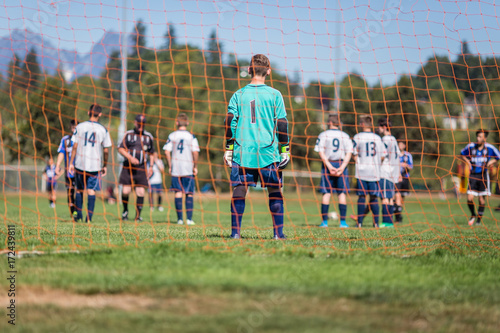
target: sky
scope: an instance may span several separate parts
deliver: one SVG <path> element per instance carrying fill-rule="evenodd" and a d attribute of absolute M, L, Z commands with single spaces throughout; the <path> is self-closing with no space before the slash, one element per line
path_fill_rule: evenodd
<path fill-rule="evenodd" d="M 137 20 L 142 19 L 147 28 L 147 47 L 158 47 L 164 43 L 163 37 L 167 29 L 167 23 L 174 24 L 179 41 L 206 48 L 209 35 L 215 28 L 226 58 L 231 52 L 249 61 L 252 54 L 261 53 L 268 55 L 274 70 L 278 70 L 293 78 L 299 76 L 303 83 L 321 80 L 328 83 L 340 79 L 348 73 L 362 74 L 370 84 L 392 84 L 402 75 L 415 72 L 433 55 L 447 55 L 454 61 L 460 52 L 460 42 L 466 40 L 472 53 L 477 53 L 484 57 L 500 55 L 500 5 L 495 5 L 495 0 L 441 1 L 411 0 L 286 0 L 262 0 L 228 1 L 203 0 L 191 1 L 169 0 L 13 0 L 3 0 L 0 10 L 0 36 L 8 35 L 13 29 L 27 29 L 41 34 L 59 48 L 87 53 L 106 31 L 122 31 L 124 21 L 129 32 Z"/>

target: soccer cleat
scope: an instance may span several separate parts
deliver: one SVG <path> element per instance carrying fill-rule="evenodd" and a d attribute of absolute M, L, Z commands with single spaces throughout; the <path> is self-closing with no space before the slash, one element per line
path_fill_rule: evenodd
<path fill-rule="evenodd" d="M 375 228 L 379 228 L 379 224 L 377 223 L 373 223 L 373 227 Z"/>
<path fill-rule="evenodd" d="M 179 225 L 183 225 L 184 223 L 182 219 L 181 219 L 179 220 L 178 220 L 177 224 Z"/>
<path fill-rule="evenodd" d="M 349 226 L 345 221 L 341 221 L 340 224 L 340 228 L 348 228 Z"/>
<path fill-rule="evenodd" d="M 477 218 L 474 225 L 479 226 L 483 223 L 480 222 L 482 222 L 482 218 Z"/>
<path fill-rule="evenodd" d="M 195 225 L 195 222 L 191 220 L 188 219 L 186 222 L 187 225 Z"/>
<path fill-rule="evenodd" d="M 281 236 L 275 235 L 274 235 L 273 239 L 276 240 L 285 240 L 287 239 L 286 235 L 282 234 Z"/>
<path fill-rule="evenodd" d="M 164 210 L 164 209 L 161 205 L 159 208 L 158 206 L 158 211 L 163 212 Z"/>
<path fill-rule="evenodd" d="M 50 203 L 50 207 L 53 208 L 55 208 L 55 203 Z"/>
<path fill-rule="evenodd" d="M 380 227 L 383 228 L 394 228 L 394 224 L 392 223 L 382 223 Z"/>
<path fill-rule="evenodd" d="M 142 222 L 143 220 L 144 219 L 140 216 L 136 216 L 135 221 L 138 222 Z"/>
<path fill-rule="evenodd" d="M 475 216 L 471 216 L 468 222 L 469 227 L 470 226 L 473 226 L 475 221 L 476 221 L 476 217 Z"/>
<path fill-rule="evenodd" d="M 240 239 L 240 235 L 238 234 L 233 234 L 235 235 L 231 235 L 230 238 L 235 239 Z"/>
<path fill-rule="evenodd" d="M 122 214 L 122 219 L 123 221 L 127 221 L 128 219 L 128 211 L 124 211 Z"/>
<path fill-rule="evenodd" d="M 323 221 L 319 226 L 320 227 L 328 227 L 328 222 L 327 221 Z"/>
<path fill-rule="evenodd" d="M 357 223 L 357 227 L 361 229 L 362 227 L 362 223 Z"/>
<path fill-rule="evenodd" d="M 353 220 L 357 222 L 357 216 L 353 214 L 352 213 L 349 217 Z"/>

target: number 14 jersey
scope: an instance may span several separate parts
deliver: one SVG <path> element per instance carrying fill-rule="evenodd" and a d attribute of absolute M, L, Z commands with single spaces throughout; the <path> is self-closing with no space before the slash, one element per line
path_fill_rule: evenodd
<path fill-rule="evenodd" d="M 354 145 L 354 155 L 357 155 L 355 177 L 360 180 L 369 181 L 380 181 L 380 169 L 382 161 L 382 158 L 387 156 L 387 150 L 379 135 L 372 132 L 362 132 L 355 135 L 353 139 Z"/>
<path fill-rule="evenodd" d="M 171 175 L 177 177 L 193 175 L 193 152 L 199 152 L 200 150 L 198 141 L 193 134 L 186 130 L 177 130 L 169 135 L 168 139 L 162 150 L 164 150 L 172 153 L 171 158 L 171 166 L 172 168 Z"/>

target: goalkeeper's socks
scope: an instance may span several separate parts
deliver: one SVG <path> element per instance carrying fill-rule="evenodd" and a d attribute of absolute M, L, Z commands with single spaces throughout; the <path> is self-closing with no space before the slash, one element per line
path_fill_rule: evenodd
<path fill-rule="evenodd" d="M 484 213 L 485 207 L 485 205 L 481 205 L 480 203 L 478 210 L 478 218 L 476 222 L 476 223 L 480 223 Z"/>
<path fill-rule="evenodd" d="M 322 204 L 321 207 L 321 211 L 322 221 L 328 221 L 328 214 L 329 208 L 329 204 Z"/>
<path fill-rule="evenodd" d="M 127 193 L 126 195 L 122 193 L 122 198 L 123 210 L 124 212 L 128 212 L 128 206 L 129 196 Z"/>
<path fill-rule="evenodd" d="M 365 216 L 365 206 L 366 200 L 365 196 L 359 196 L 357 205 L 358 219 L 358 224 L 361 225 Z"/>
<path fill-rule="evenodd" d="M 231 237 L 234 237 L 236 235 L 241 236 L 240 233 L 242 218 L 245 208 L 245 198 L 243 197 L 233 197 L 231 201 L 231 214 L 232 230 Z"/>
<path fill-rule="evenodd" d="M 76 204 L 76 208 L 77 214 L 76 219 L 82 219 L 82 214 L 83 198 L 83 194 L 82 192 L 78 192 L 77 191 L 75 200 Z"/>
<path fill-rule="evenodd" d="M 87 218 L 88 222 L 90 222 L 92 221 L 93 213 L 94 212 L 96 196 L 94 195 L 88 195 L 87 210 L 88 217 Z"/>
<path fill-rule="evenodd" d="M 370 207 L 372 212 L 375 225 L 379 226 L 378 225 L 379 221 L 379 207 L 378 200 L 376 197 L 373 199 L 371 199 L 370 203 Z"/>
<path fill-rule="evenodd" d="M 468 201 L 468 206 L 471 213 L 471 216 L 476 216 L 475 208 L 474 203 L 473 201 Z"/>
<path fill-rule="evenodd" d="M 193 205 L 194 207 L 193 200 L 193 196 L 186 196 L 185 202 L 185 206 L 186 210 L 187 220 L 192 220 L 193 212 Z"/>
<path fill-rule="evenodd" d="M 136 219 L 140 217 L 143 207 L 144 201 L 144 197 L 137 196 L 136 203 Z"/>
<path fill-rule="evenodd" d="M 281 238 L 283 237 L 283 223 L 284 217 L 283 219 L 284 212 L 283 201 L 283 197 L 281 192 L 269 193 L 269 206 L 273 220 L 274 236 Z"/>
<path fill-rule="evenodd" d="M 175 198 L 175 205 L 177 216 L 178 222 L 180 219 L 181 221 L 183 217 L 182 206 L 182 197 L 180 198 Z"/>
<path fill-rule="evenodd" d="M 339 208 L 340 220 L 345 222 L 346 218 L 347 209 L 347 205 L 343 204 L 338 204 Z"/>

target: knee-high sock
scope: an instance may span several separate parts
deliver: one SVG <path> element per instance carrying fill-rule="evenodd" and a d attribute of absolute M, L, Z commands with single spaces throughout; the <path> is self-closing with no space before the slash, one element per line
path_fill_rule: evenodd
<path fill-rule="evenodd" d="M 328 214 L 329 208 L 329 204 L 322 204 L 321 207 L 321 211 L 322 221 L 328 221 Z"/>
<path fill-rule="evenodd" d="M 178 220 L 182 220 L 183 216 L 182 205 L 182 197 L 180 198 L 175 198 L 175 206 Z"/>
<path fill-rule="evenodd" d="M 392 215 L 391 211 L 393 210 L 393 206 L 389 204 L 382 204 L 382 222 L 385 223 L 393 223 Z"/>
<path fill-rule="evenodd" d="M 400 206 L 395 203 L 394 204 L 393 208 L 394 216 L 394 220 L 398 222 L 402 221 L 401 220 L 401 211 L 400 213 L 399 208 Z"/>
<path fill-rule="evenodd" d="M 83 197 L 83 193 L 81 192 L 77 192 L 76 195 L 75 201 L 76 205 L 77 217 L 79 219 L 83 218 L 82 217 Z"/>
<path fill-rule="evenodd" d="M 122 192 L 122 198 L 123 210 L 124 212 L 128 211 L 128 204 L 129 198 L 129 194 L 123 194 Z"/>
<path fill-rule="evenodd" d="M 378 225 L 379 221 L 379 206 L 377 197 L 373 198 L 370 198 L 370 207 L 373 215 L 374 221 L 374 223 Z"/>
<path fill-rule="evenodd" d="M 345 222 L 347 209 L 347 205 L 343 204 L 339 204 L 339 210 L 340 218 L 341 222 Z"/>
<path fill-rule="evenodd" d="M 281 192 L 274 193 L 269 193 L 269 206 L 271 213 L 273 221 L 274 232 L 274 236 L 283 237 L 283 219 L 284 221 L 283 214 L 284 216 L 283 197 Z"/>
<path fill-rule="evenodd" d="M 393 205 L 389 205 L 388 207 L 389 213 L 389 223 L 394 223 L 394 207 Z"/>
<path fill-rule="evenodd" d="M 193 210 L 193 205 L 194 207 L 193 201 L 193 197 L 191 196 L 186 196 L 185 202 L 185 206 L 186 210 L 187 220 L 192 220 Z"/>
<path fill-rule="evenodd" d="M 483 204 L 479 204 L 478 213 L 478 219 L 481 220 L 483 216 L 485 208 L 485 205 Z"/>
<path fill-rule="evenodd" d="M 366 200 L 365 196 L 359 196 L 358 199 L 357 207 L 358 217 L 358 224 L 362 224 L 365 216 L 365 204 Z"/>
<path fill-rule="evenodd" d="M 137 196 L 136 201 L 136 217 L 140 217 L 142 210 L 144 202 L 144 197 L 141 197 Z"/>
<path fill-rule="evenodd" d="M 70 209 L 71 215 L 76 210 L 75 207 L 74 202 L 75 204 L 75 191 L 73 188 L 69 188 L 68 190 L 67 188 L 67 197 L 68 205 Z"/>
<path fill-rule="evenodd" d="M 237 234 L 241 236 L 240 231 L 241 226 L 242 218 L 245 208 L 245 198 L 243 197 L 233 197 L 231 201 L 231 216 L 232 228 L 232 232 L 231 236 L 233 236 Z"/>
<path fill-rule="evenodd" d="M 470 210 L 471 214 L 471 216 L 476 216 L 475 208 L 474 203 L 473 201 L 468 201 L 468 206 Z"/>
<path fill-rule="evenodd" d="M 157 194 L 158 198 L 158 207 L 160 207 L 162 203 L 162 197 L 161 193 L 159 193 Z"/>
<path fill-rule="evenodd" d="M 94 195 L 88 195 L 87 210 L 87 218 L 88 222 L 91 222 L 92 220 L 93 212 L 94 212 L 96 196 Z"/>

